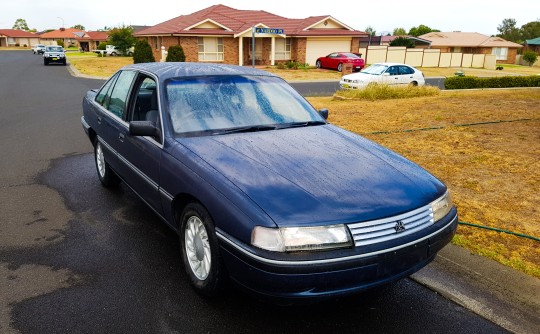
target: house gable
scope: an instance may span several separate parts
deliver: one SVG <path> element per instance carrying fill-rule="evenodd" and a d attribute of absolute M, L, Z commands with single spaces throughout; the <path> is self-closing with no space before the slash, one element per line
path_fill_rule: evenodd
<path fill-rule="evenodd" d="M 202 21 L 192 25 L 184 29 L 186 31 L 194 29 L 208 29 L 219 30 L 232 31 L 231 29 L 209 18 Z"/>

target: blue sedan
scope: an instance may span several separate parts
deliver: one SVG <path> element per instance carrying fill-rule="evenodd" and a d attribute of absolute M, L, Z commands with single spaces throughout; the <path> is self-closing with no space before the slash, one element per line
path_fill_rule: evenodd
<path fill-rule="evenodd" d="M 171 228 L 178 233 L 183 263 L 192 285 L 200 295 L 211 296 L 218 294 L 229 281 L 258 294 L 288 300 L 313 299 L 353 294 L 406 277 L 429 263 L 452 238 L 457 228 L 457 211 L 444 184 L 419 166 L 369 140 L 328 123 L 328 109 L 316 110 L 284 80 L 265 71 L 239 66 L 193 63 L 146 63 L 127 66 L 118 71 L 100 89 L 88 91 L 83 100 L 82 125 L 94 147 L 97 175 L 103 186 L 112 187 L 124 182 Z"/>

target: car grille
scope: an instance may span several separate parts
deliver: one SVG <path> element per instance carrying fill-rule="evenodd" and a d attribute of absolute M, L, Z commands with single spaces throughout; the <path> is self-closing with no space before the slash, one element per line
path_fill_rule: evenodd
<path fill-rule="evenodd" d="M 352 81 L 353 80 L 347 79 L 343 79 L 343 82 L 351 83 Z"/>
<path fill-rule="evenodd" d="M 414 233 L 427 227 L 434 223 L 433 212 L 430 204 L 418 209 L 399 215 L 382 219 L 356 223 L 352 223 L 347 225 L 351 232 L 356 246 L 362 246 L 396 239 Z"/>

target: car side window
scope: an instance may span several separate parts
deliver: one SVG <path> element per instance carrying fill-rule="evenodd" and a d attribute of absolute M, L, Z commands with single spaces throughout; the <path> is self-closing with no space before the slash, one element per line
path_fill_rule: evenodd
<path fill-rule="evenodd" d="M 393 76 L 394 75 L 398 75 L 399 73 L 398 67 L 396 66 L 392 66 L 388 69 L 388 73 Z"/>
<path fill-rule="evenodd" d="M 110 101 L 107 109 L 112 113 L 120 118 L 124 118 L 128 100 L 128 94 L 131 88 L 136 72 L 132 71 L 122 71 L 119 76 L 115 83 L 110 96 Z"/>
<path fill-rule="evenodd" d="M 135 102 L 131 113 L 128 118 L 129 121 L 152 121 L 157 123 L 159 118 L 158 107 L 157 89 L 155 80 L 152 78 L 142 74 L 138 81 L 134 90 L 133 98 Z"/>
<path fill-rule="evenodd" d="M 415 72 L 412 69 L 406 66 L 400 66 L 399 69 L 400 74 L 403 75 L 413 74 Z"/>
<path fill-rule="evenodd" d="M 101 89 L 96 96 L 95 101 L 106 108 L 106 106 L 104 105 L 110 96 L 110 88 L 115 85 L 114 84 L 118 76 L 119 75 L 115 75 L 105 83 Z"/>

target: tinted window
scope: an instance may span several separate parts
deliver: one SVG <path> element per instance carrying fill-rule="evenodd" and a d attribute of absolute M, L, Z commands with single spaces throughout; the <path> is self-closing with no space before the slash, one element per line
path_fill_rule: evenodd
<path fill-rule="evenodd" d="M 398 75 L 399 73 L 398 67 L 396 66 L 391 66 L 388 70 L 387 72 L 391 75 Z"/>
<path fill-rule="evenodd" d="M 155 80 L 150 77 L 142 76 L 138 81 L 133 97 L 135 102 L 133 110 L 129 118 L 130 121 L 143 121 L 145 120 L 157 122 L 156 116 L 159 119 L 158 109 L 158 105 L 156 85 Z"/>
<path fill-rule="evenodd" d="M 118 117 L 123 118 L 127 103 L 127 98 L 134 78 L 136 73 L 132 71 L 122 71 L 119 76 L 114 86 L 110 95 L 110 101 L 107 109 Z"/>
<path fill-rule="evenodd" d="M 399 71 L 401 75 L 412 74 L 414 73 L 414 70 L 411 68 L 407 66 L 400 66 L 399 69 Z"/>

